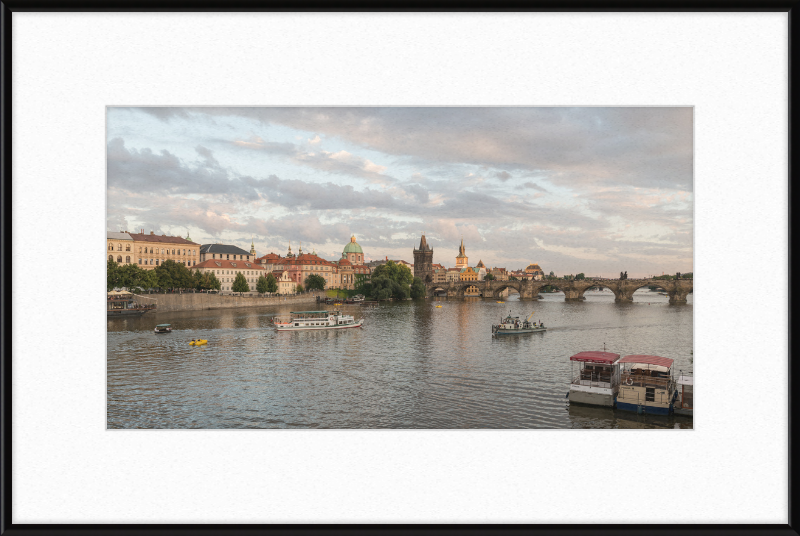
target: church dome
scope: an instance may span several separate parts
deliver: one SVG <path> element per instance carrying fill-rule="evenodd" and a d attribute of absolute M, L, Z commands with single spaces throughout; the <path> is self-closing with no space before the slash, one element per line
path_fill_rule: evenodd
<path fill-rule="evenodd" d="M 356 253 L 363 254 L 363 251 L 360 245 L 356 241 L 355 237 L 351 236 L 350 242 L 346 245 L 343 251 L 343 254 L 352 253 Z"/>

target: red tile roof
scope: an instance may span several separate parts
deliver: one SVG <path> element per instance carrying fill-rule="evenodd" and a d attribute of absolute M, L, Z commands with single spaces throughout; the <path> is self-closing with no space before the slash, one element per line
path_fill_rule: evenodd
<path fill-rule="evenodd" d="M 267 263 L 273 264 L 276 262 L 283 260 L 281 256 L 277 254 L 273 253 L 270 253 L 256 259 L 256 262 L 261 262 L 262 260 L 267 261 L 268 261 Z M 268 262 L 270 261 L 274 261 L 272 262 Z"/>
<path fill-rule="evenodd" d="M 200 245 L 180 237 L 163 236 L 139 233 L 136 234 L 128 233 L 134 241 L 154 242 L 178 244 L 193 245 Z"/>
<path fill-rule="evenodd" d="M 213 269 L 222 268 L 226 268 L 242 270 L 265 270 L 265 268 L 256 263 L 251 261 L 241 260 L 232 261 L 228 260 L 218 260 L 211 259 L 202 262 L 196 265 L 191 267 L 191 269 L 202 268 L 209 268 Z"/>

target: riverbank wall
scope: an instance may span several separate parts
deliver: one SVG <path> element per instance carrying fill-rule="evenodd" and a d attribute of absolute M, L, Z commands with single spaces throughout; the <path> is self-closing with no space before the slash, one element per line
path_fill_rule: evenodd
<path fill-rule="evenodd" d="M 143 304 L 157 303 L 156 312 L 184 311 L 257 307 L 290 304 L 316 304 L 317 297 L 324 294 L 320 292 L 310 292 L 297 295 L 268 297 L 223 295 L 202 293 L 170 294 L 150 294 L 136 295 L 135 300 Z"/>

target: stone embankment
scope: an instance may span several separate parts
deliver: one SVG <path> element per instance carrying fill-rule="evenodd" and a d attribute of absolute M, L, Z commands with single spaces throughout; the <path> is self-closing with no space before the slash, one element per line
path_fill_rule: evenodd
<path fill-rule="evenodd" d="M 268 297 L 223 295 L 217 294 L 196 293 L 176 294 L 145 294 L 136 296 L 136 301 L 145 304 L 157 303 L 156 312 L 183 311 L 253 307 L 258 307 L 297 303 L 316 304 L 318 294 L 324 297 L 323 293 L 310 292 L 297 295 Z"/>

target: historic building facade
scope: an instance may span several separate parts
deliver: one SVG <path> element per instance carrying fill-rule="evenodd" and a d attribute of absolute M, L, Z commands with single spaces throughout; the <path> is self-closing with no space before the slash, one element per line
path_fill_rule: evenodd
<path fill-rule="evenodd" d="M 207 260 L 238 260 L 255 261 L 254 248 L 252 248 L 253 254 L 242 249 L 237 246 L 221 244 L 205 244 L 201 245 L 199 253 L 199 262 L 203 262 Z"/>
<path fill-rule="evenodd" d="M 199 251 L 200 245 L 192 242 L 188 234 L 186 238 L 168 236 L 164 235 L 145 234 L 142 229 L 142 233 L 131 233 L 127 232 L 115 233 L 107 233 L 108 259 L 124 264 L 136 264 L 145 269 L 154 269 L 168 259 L 192 268 L 199 263 Z"/>
<path fill-rule="evenodd" d="M 433 271 L 433 251 L 427 243 L 425 235 L 422 233 L 419 248 L 413 250 L 414 261 L 413 268 L 413 276 L 419 278 L 425 283 L 429 283 L 433 281 L 434 274 Z"/>
<path fill-rule="evenodd" d="M 237 274 L 240 273 L 244 276 L 250 288 L 250 293 L 255 293 L 258 278 L 265 273 L 264 267 L 255 262 L 243 261 L 234 261 L 219 259 L 218 260 L 210 259 L 189 268 L 193 271 L 197 271 L 201 273 L 212 272 L 221 283 L 220 294 L 232 294 L 232 286 Z"/>
<path fill-rule="evenodd" d="M 526 274 L 530 274 L 528 278 L 535 280 L 539 280 L 543 279 L 544 273 L 538 264 L 532 263 L 527 266 L 525 270 L 524 270 Z"/>

